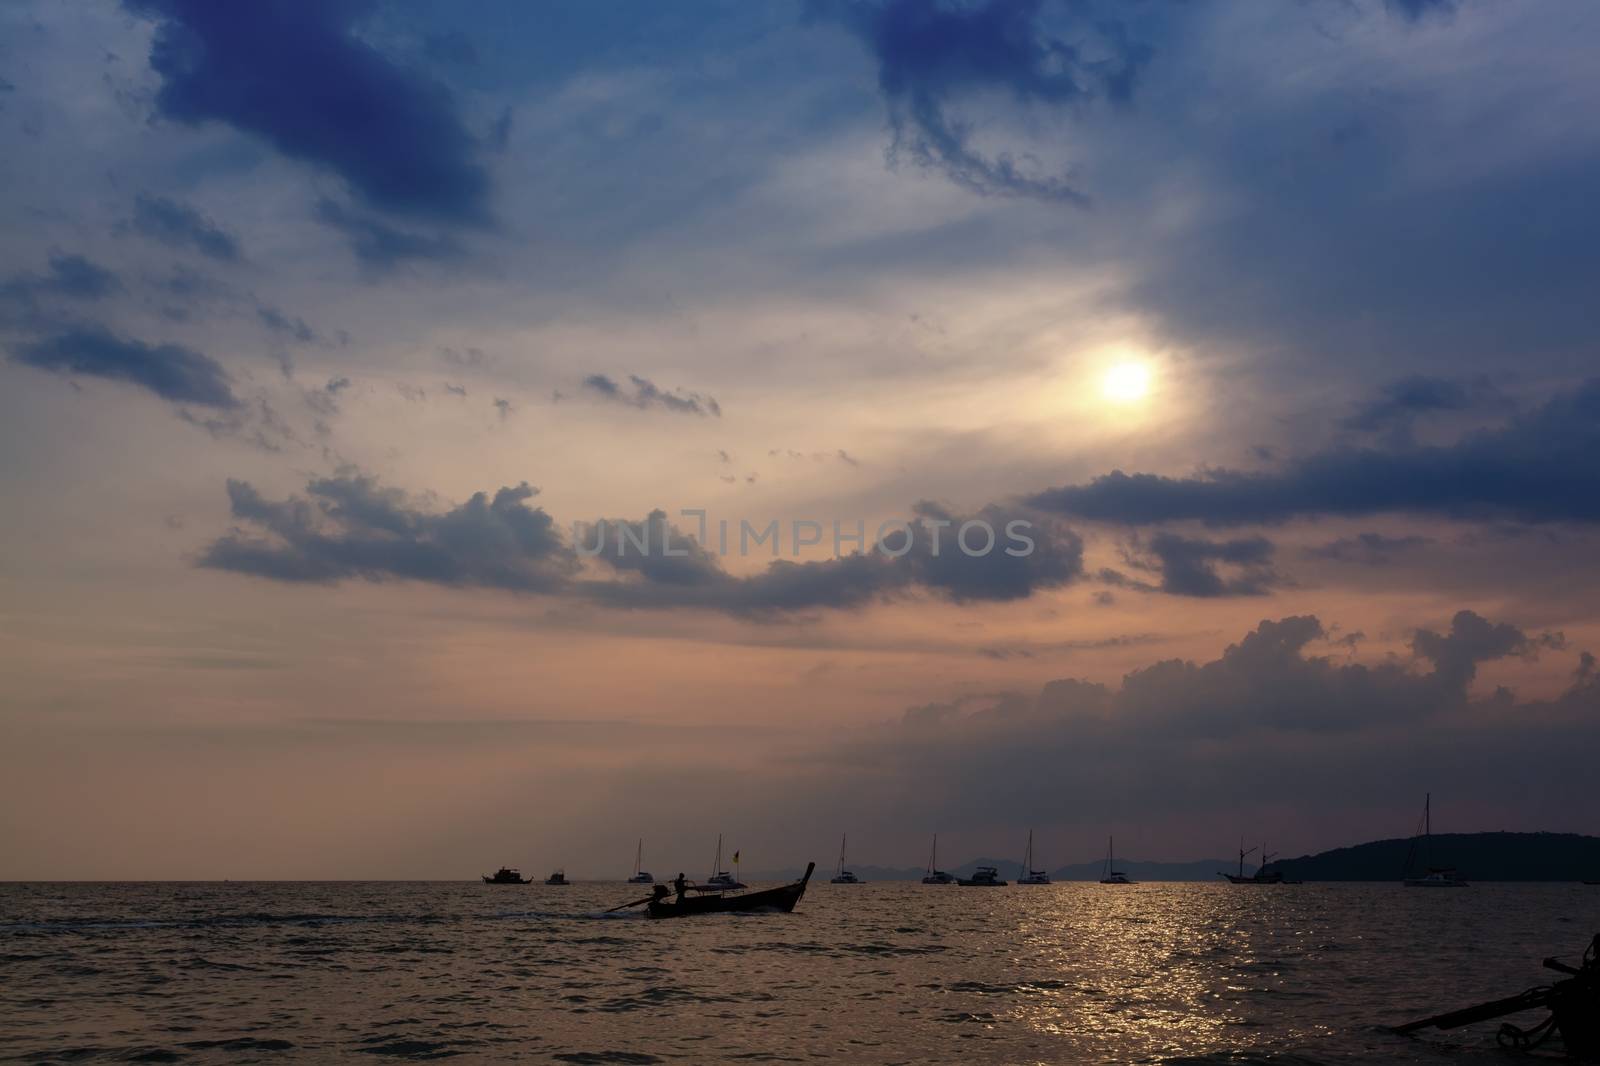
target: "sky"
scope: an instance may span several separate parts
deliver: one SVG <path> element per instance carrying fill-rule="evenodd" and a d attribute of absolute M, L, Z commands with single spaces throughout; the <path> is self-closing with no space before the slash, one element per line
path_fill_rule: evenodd
<path fill-rule="evenodd" d="M 1288 856 L 1410 832 L 1430 791 L 1436 830 L 1600 830 L 1600 799 L 1587 784 L 1600 738 L 1600 321 L 1600 9 L 1580 2 L 895 0 L 571 4 L 152 0 L 66 4 L 19 0 L 0 15 L 0 878 L 460 878 L 508 864 L 598 878 L 628 873 L 638 839 L 655 871 L 708 868 L 719 832 L 749 870 L 829 863 L 844 832 L 857 863 L 919 865 L 937 831 L 943 859 L 1019 855 L 1030 828 L 1048 865 L 1094 859 L 1110 833 L 1130 860 L 1226 857 L 1242 834 Z"/>

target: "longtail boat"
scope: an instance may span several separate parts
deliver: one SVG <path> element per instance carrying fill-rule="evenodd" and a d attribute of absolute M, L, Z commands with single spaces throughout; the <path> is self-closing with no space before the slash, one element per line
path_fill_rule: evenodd
<path fill-rule="evenodd" d="M 1550 1015 L 1535 1026 L 1526 1029 L 1508 1022 L 1501 1023 L 1496 1040 L 1504 1047 L 1526 1050 L 1538 1047 L 1558 1031 L 1569 1054 L 1582 1059 L 1600 1058 L 1600 933 L 1590 943 L 1579 966 L 1573 967 L 1554 958 L 1545 958 L 1543 967 L 1568 975 L 1566 979 L 1529 989 L 1517 995 L 1414 1021 L 1395 1028 L 1395 1032 L 1406 1034 L 1429 1027 L 1447 1030 L 1531 1009 L 1546 1008 Z"/>
<path fill-rule="evenodd" d="M 708 914 L 738 912 L 791 912 L 802 897 L 814 869 L 815 863 L 808 863 L 804 876 L 796 882 L 776 888 L 747 892 L 708 893 L 692 896 L 686 894 L 674 900 L 664 885 L 657 886 L 656 894 L 647 904 L 648 915 L 654 919 L 675 918 Z"/>

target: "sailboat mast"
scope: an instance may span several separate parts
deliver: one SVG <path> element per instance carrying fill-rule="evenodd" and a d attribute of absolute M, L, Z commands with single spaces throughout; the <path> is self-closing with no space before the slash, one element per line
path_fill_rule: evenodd
<path fill-rule="evenodd" d="M 639 839 L 636 849 L 636 860 L 633 873 L 636 877 L 640 871 L 642 863 L 642 838 Z"/>
<path fill-rule="evenodd" d="M 722 834 L 719 833 L 716 851 L 716 856 L 713 868 L 712 877 L 714 878 L 720 871 L 722 848 Z"/>
<path fill-rule="evenodd" d="M 846 850 L 847 834 L 843 834 L 841 838 L 841 848 L 837 871 L 837 874 L 842 875 L 844 868 Z"/>
<path fill-rule="evenodd" d="M 1424 862 L 1430 870 L 1432 866 L 1431 851 L 1431 792 L 1427 792 L 1425 796 L 1424 827 Z"/>
<path fill-rule="evenodd" d="M 934 834 L 930 854 L 928 869 L 928 874 L 931 876 L 936 868 L 937 842 L 937 834 Z"/>

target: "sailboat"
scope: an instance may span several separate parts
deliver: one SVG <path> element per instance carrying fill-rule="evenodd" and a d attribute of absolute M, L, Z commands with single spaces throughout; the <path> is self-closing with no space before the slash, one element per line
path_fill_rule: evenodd
<path fill-rule="evenodd" d="M 1122 872 L 1115 869 L 1114 856 L 1114 838 L 1108 835 L 1108 853 L 1104 869 L 1104 874 L 1100 880 L 1100 884 L 1121 885 L 1129 885 L 1134 883 Z"/>
<path fill-rule="evenodd" d="M 1402 883 L 1407 887 L 1468 887 L 1468 882 L 1459 876 L 1454 867 L 1427 867 L 1426 875 L 1419 877 L 1409 876 L 1412 862 L 1418 847 L 1418 838 L 1414 837 L 1406 862 Z M 1431 859 L 1431 793 L 1426 793 L 1422 824 L 1422 833 L 1420 838 L 1424 863 Z"/>
<path fill-rule="evenodd" d="M 747 887 L 728 872 L 721 869 L 723 837 L 719 833 L 716 855 L 713 867 L 713 875 L 707 880 L 706 888 L 718 890 L 743 889 Z M 736 849 L 732 860 L 737 864 L 739 853 Z"/>
<path fill-rule="evenodd" d="M 1030 829 L 1025 855 L 1017 882 L 1018 885 L 1047 885 L 1051 883 L 1051 879 L 1046 871 L 1033 869 L 1034 854 L 1033 845 L 1033 834 Z"/>
<path fill-rule="evenodd" d="M 857 884 L 862 883 L 854 873 L 845 868 L 845 856 L 847 835 L 843 835 L 841 841 L 841 850 L 836 874 L 829 883 L 838 884 Z"/>
<path fill-rule="evenodd" d="M 922 880 L 922 884 L 939 885 L 946 885 L 956 883 L 956 878 L 947 872 L 938 869 L 936 860 L 937 850 L 937 833 L 934 836 L 926 873 Z"/>
<path fill-rule="evenodd" d="M 636 859 L 632 875 L 628 878 L 626 883 L 645 884 L 653 884 L 655 879 L 652 874 L 642 869 L 641 865 L 642 859 L 642 838 L 640 838 L 636 851 Z"/>
<path fill-rule="evenodd" d="M 1239 855 L 1238 874 L 1219 873 L 1233 884 L 1298 884 L 1298 881 L 1287 881 L 1281 871 L 1274 870 L 1269 872 L 1267 867 L 1276 854 L 1266 851 L 1266 844 L 1261 845 L 1262 860 L 1256 872 L 1247 878 L 1244 874 L 1244 859 L 1250 854 L 1256 852 L 1256 848 L 1245 850 L 1241 839 Z"/>

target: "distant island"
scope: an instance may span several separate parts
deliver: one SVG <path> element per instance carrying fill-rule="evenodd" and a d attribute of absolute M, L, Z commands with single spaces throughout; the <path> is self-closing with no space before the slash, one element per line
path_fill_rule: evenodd
<path fill-rule="evenodd" d="M 1571 881 L 1600 880 L 1600 837 L 1558 833 L 1487 832 L 1431 835 L 1431 865 L 1454 866 L 1467 881 Z M 1414 838 L 1397 838 L 1370 842 L 1291 859 L 1272 861 L 1268 869 L 1281 871 L 1287 879 L 1310 881 L 1401 881 Z M 1238 858 L 1175 862 L 1125 860 L 1119 857 L 1116 865 L 1136 882 L 1220 881 L 1219 871 L 1237 872 Z M 921 867 L 881 867 L 852 863 L 852 869 L 864 881 L 919 881 L 926 871 Z M 979 866 L 995 866 L 1002 879 L 1015 880 L 1022 864 L 1016 859 L 979 858 L 945 869 L 964 878 Z M 1105 864 L 1099 859 L 1050 869 L 1054 881 L 1099 881 Z M 799 869 L 752 872 L 750 876 L 758 880 L 789 880 L 799 876 Z M 1257 868 L 1247 863 L 1243 873 L 1252 875 Z M 1413 864 L 1424 864 L 1419 852 Z"/>
<path fill-rule="evenodd" d="M 1577 834 L 1549 833 L 1490 832 L 1484 833 L 1432 834 L 1430 865 L 1455 867 L 1463 878 L 1470 881 L 1576 881 L 1600 879 L 1600 838 Z M 1370 842 L 1269 864 L 1288 878 L 1309 881 L 1399 881 L 1414 841 L 1410 837 Z M 1422 864 L 1420 855 L 1413 861 Z"/>

